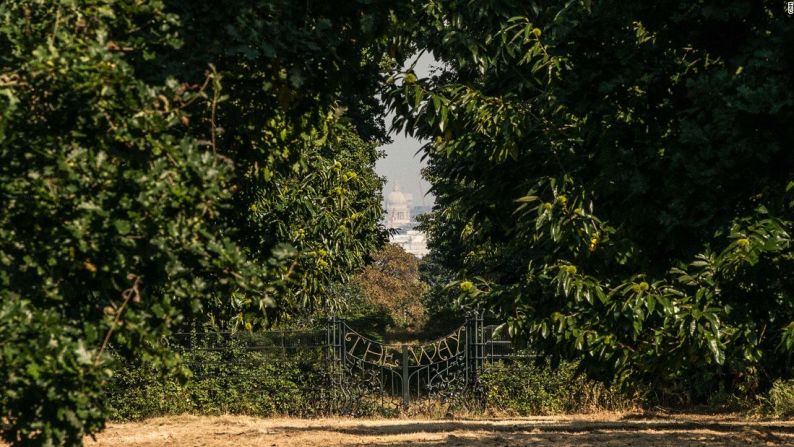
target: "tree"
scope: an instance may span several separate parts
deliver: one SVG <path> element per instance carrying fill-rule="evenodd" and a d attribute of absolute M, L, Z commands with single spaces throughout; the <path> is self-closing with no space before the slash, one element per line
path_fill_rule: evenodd
<path fill-rule="evenodd" d="M 298 309 L 311 310 L 321 304 L 325 310 L 337 308 L 343 304 L 338 302 L 330 288 L 362 267 L 366 258 L 385 242 L 386 231 L 376 225 L 382 214 L 382 188 L 384 180 L 375 173 L 375 162 L 381 155 L 374 142 L 366 142 L 348 125 L 342 125 L 334 143 L 323 147 L 313 155 L 305 169 L 278 180 L 279 190 L 270 189 L 259 197 L 256 217 L 266 222 L 282 240 L 287 239 L 301 254 L 295 267 L 299 280 L 290 297 L 293 302 L 288 306 L 283 306 L 284 310 L 293 313 Z"/>
<path fill-rule="evenodd" d="M 791 245 L 794 157 L 789 149 L 793 135 L 784 124 L 794 119 L 792 28 L 775 5 L 741 2 L 544 2 L 485 2 L 472 7 L 456 0 L 428 3 L 419 18 L 414 41 L 444 63 L 442 72 L 421 80 L 412 72 L 395 73 L 389 98 L 398 125 L 431 142 L 424 147 L 437 200 L 429 234 L 446 266 L 457 273 L 459 292 L 470 302 L 492 309 L 508 320 L 512 333 L 529 338 L 549 355 L 582 360 L 583 368 L 596 377 L 646 383 L 661 389 L 684 385 L 683 395 L 702 400 L 719 387 L 746 392 L 792 373 L 789 360 L 794 344 L 794 258 Z"/>
<path fill-rule="evenodd" d="M 419 278 L 419 260 L 396 244 L 387 244 L 379 251 L 374 254 L 371 263 L 364 267 L 356 277 L 356 282 L 361 290 L 363 302 L 388 314 L 391 319 L 398 327 L 413 330 L 418 330 L 424 325 L 426 317 L 422 299 L 426 286 Z"/>
<path fill-rule="evenodd" d="M 323 303 L 323 286 L 344 281 L 383 238 L 378 224 L 380 180 L 374 175 L 375 142 L 386 137 L 372 105 L 389 28 L 399 23 L 398 13 L 387 2 L 350 2 L 344 6 L 280 1 L 197 2 L 139 1 L 46 2 L 21 0 L 0 3 L 0 341 L 0 415 L 4 439 L 23 445 L 77 444 L 104 425 L 103 387 L 118 358 L 139 357 L 174 371 L 179 360 L 160 345 L 160 339 L 191 319 L 249 328 L 271 324 L 290 310 Z M 117 356 L 107 354 L 111 344 Z"/>
<path fill-rule="evenodd" d="M 420 278 L 427 285 L 427 289 L 423 296 L 423 302 L 428 319 L 434 323 L 424 329 L 425 335 L 445 335 L 455 328 L 459 326 L 465 317 L 465 307 L 457 300 L 460 294 L 457 287 L 449 287 L 450 283 L 455 281 L 462 265 L 460 262 L 453 263 L 445 254 L 459 252 L 454 245 L 457 239 L 440 236 L 441 230 L 455 232 L 455 227 L 440 228 L 437 213 L 429 212 L 416 217 L 419 223 L 416 229 L 435 236 L 428 241 L 428 254 L 423 257 L 419 266 Z"/>

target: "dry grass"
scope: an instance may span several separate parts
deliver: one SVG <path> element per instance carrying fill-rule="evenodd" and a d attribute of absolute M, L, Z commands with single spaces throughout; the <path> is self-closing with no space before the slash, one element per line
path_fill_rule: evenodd
<path fill-rule="evenodd" d="M 794 446 L 794 422 L 753 421 L 731 416 L 669 415 L 652 415 L 603 413 L 595 415 L 584 415 L 502 419 L 433 420 L 423 419 L 297 419 L 283 418 L 265 419 L 241 416 L 202 417 L 189 415 L 153 419 L 138 423 L 111 424 L 106 431 L 97 436 L 97 441 L 87 440 L 85 446 L 236 446 L 376 446 L 399 445 L 430 446 L 588 446 L 596 447 L 621 446 L 664 446 L 677 447 L 700 446 L 765 446 L 769 445 Z"/>

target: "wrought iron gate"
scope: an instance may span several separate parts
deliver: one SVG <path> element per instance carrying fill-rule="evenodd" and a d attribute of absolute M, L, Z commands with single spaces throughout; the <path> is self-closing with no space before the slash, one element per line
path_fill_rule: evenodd
<path fill-rule="evenodd" d="M 411 403 L 429 399 L 447 401 L 463 398 L 470 399 L 476 390 L 477 378 L 484 360 L 483 325 L 482 315 L 470 314 L 465 323 L 447 335 L 432 341 L 412 344 L 388 344 L 379 342 L 359 333 L 350 327 L 344 319 L 334 318 L 330 321 L 327 337 L 331 363 L 330 369 L 338 412 L 352 414 L 367 412 L 374 405 L 383 408 L 406 409 Z"/>

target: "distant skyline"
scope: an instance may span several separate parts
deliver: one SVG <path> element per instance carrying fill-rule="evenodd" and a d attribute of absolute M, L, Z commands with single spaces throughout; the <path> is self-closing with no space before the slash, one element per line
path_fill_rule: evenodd
<path fill-rule="evenodd" d="M 385 158 L 378 160 L 375 171 L 380 175 L 386 177 L 387 182 L 384 188 L 384 197 L 393 190 L 395 182 L 399 184 L 401 191 L 413 194 L 412 206 L 433 205 L 435 199 L 431 194 L 427 194 L 431 186 L 429 182 L 423 179 L 420 172 L 427 164 L 420 159 L 422 154 L 418 152 L 424 142 L 399 132 L 399 134 L 390 134 L 393 142 L 380 147 L 386 154 Z M 418 77 L 427 77 L 436 60 L 430 54 L 423 54 L 416 63 L 415 70 Z M 393 114 L 386 117 L 387 126 L 391 124 Z"/>

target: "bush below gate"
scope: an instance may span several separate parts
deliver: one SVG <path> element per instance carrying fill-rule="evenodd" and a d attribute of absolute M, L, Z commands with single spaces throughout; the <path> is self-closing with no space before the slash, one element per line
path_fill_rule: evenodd
<path fill-rule="evenodd" d="M 129 365 L 114 375 L 109 397 L 112 419 L 123 421 L 187 413 L 204 415 L 237 414 L 256 416 L 316 416 L 331 413 L 331 385 L 325 372 L 321 352 L 312 351 L 290 356 L 234 348 L 229 350 L 201 350 L 187 351 L 182 354 L 184 365 L 190 372 L 188 382 L 174 376 L 167 376 L 144 364 Z M 499 362 L 491 364 L 480 376 L 486 412 L 524 416 L 569 413 L 583 413 L 607 410 L 624 410 L 632 407 L 632 401 L 610 388 L 576 374 L 575 363 L 562 363 L 555 368 L 547 363 L 539 365 L 524 361 Z M 368 406 L 369 416 L 393 416 L 395 412 Z M 451 414 L 466 410 L 453 407 L 448 409 Z"/>

